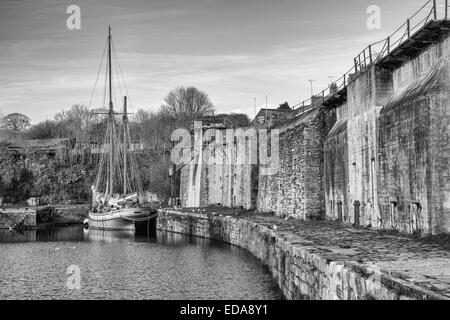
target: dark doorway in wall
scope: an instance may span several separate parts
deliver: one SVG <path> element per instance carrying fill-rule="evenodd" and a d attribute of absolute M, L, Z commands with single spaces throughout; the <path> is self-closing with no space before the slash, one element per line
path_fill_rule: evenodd
<path fill-rule="evenodd" d="M 360 209 L 361 205 L 360 201 L 354 201 L 354 225 L 358 227 L 359 225 L 360 227 Z"/>
<path fill-rule="evenodd" d="M 343 221 L 342 206 L 343 204 L 341 200 L 340 199 L 337 203 L 337 215 L 338 221 Z"/>
<path fill-rule="evenodd" d="M 422 208 L 419 202 L 410 202 L 409 209 L 410 230 L 411 234 L 420 234 L 421 230 L 421 210 Z"/>
<path fill-rule="evenodd" d="M 196 176 L 197 176 L 198 164 L 194 164 L 194 168 L 192 178 L 192 185 L 195 186 Z"/>
<path fill-rule="evenodd" d="M 396 230 L 398 229 L 398 201 L 394 200 L 390 200 L 389 206 L 390 220 L 390 225 L 391 229 Z"/>
<path fill-rule="evenodd" d="M 251 165 L 251 175 L 250 179 L 251 187 L 251 204 L 252 208 L 256 208 L 257 206 L 257 202 L 259 183 L 259 166 L 257 165 Z"/>

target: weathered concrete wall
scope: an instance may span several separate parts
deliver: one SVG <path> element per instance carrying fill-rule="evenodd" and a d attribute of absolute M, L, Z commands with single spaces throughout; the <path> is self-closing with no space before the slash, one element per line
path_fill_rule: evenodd
<path fill-rule="evenodd" d="M 191 156 L 188 161 L 181 170 L 180 179 L 180 195 L 181 205 L 184 207 L 199 207 L 201 203 L 201 199 L 206 195 L 201 189 L 202 181 L 202 176 L 204 175 L 203 160 L 203 146 L 202 148 L 203 140 L 201 122 L 195 122 L 194 126 L 193 147 L 189 150 L 182 150 L 185 152 L 190 152 Z"/>
<path fill-rule="evenodd" d="M 272 175 L 260 175 L 259 180 L 258 210 L 262 212 L 273 212 L 277 215 L 286 215 L 301 219 L 323 219 L 325 210 L 324 205 L 323 174 L 323 144 L 325 136 L 333 125 L 335 120 L 334 115 L 325 113 L 324 109 L 319 107 L 299 117 L 288 121 L 276 127 L 279 131 L 279 168 L 277 173 Z"/>
<path fill-rule="evenodd" d="M 419 287 L 410 285 L 403 281 L 361 265 L 355 262 L 334 261 L 321 256 L 317 249 L 305 243 L 299 243 L 297 239 L 289 239 L 266 227 L 248 220 L 229 217 L 208 217 L 204 215 L 180 213 L 161 214 L 158 218 L 157 228 L 161 230 L 186 234 L 223 241 L 240 247 L 248 251 L 259 259 L 268 267 L 283 293 L 287 299 L 342 300 L 367 299 L 393 300 L 398 299 L 440 299 L 439 295 Z"/>
<path fill-rule="evenodd" d="M 205 188 L 208 193 L 207 198 L 208 201 L 207 204 L 216 204 L 223 203 L 223 199 L 224 187 L 223 183 L 224 169 L 224 165 L 213 164 L 207 166 L 207 171 L 205 172 L 208 176 L 206 183 Z"/>
<path fill-rule="evenodd" d="M 373 66 L 363 72 L 350 82 L 347 88 L 348 105 L 347 128 L 348 157 L 348 181 L 349 185 L 347 207 L 349 214 L 344 221 L 358 225 L 380 227 L 380 219 L 378 210 L 377 197 L 378 188 L 377 183 L 378 162 L 377 157 L 377 134 L 376 125 L 380 111 L 392 93 L 392 81 L 390 72 L 377 66 Z"/>
<path fill-rule="evenodd" d="M 180 171 L 180 198 L 181 204 L 183 207 L 187 207 L 187 201 L 189 189 L 189 175 L 190 175 L 189 171 L 189 167 L 184 166 L 186 167 L 181 168 Z"/>
<path fill-rule="evenodd" d="M 380 172 L 378 177 L 380 186 L 379 205 L 384 228 L 397 230 L 410 233 L 431 234 L 450 232 L 450 125 L 449 98 L 450 90 L 449 65 L 450 47 L 448 37 L 445 41 L 429 47 L 418 56 L 394 71 L 393 75 L 395 92 L 387 106 L 381 111 L 379 125 L 379 138 Z"/>
<path fill-rule="evenodd" d="M 430 46 L 409 61 L 405 62 L 392 70 L 388 70 L 378 66 L 373 66 L 352 78 L 347 88 L 347 102 L 337 107 L 338 121 L 327 137 L 324 148 L 325 160 L 325 197 L 327 218 L 372 227 L 409 233 L 432 234 L 450 232 L 450 160 L 450 137 L 448 104 L 450 89 L 449 66 L 449 40 L 445 39 L 441 42 Z"/>
<path fill-rule="evenodd" d="M 241 153 L 233 144 L 226 144 L 226 165 L 208 180 L 204 165 L 197 176 L 195 167 L 191 166 L 189 176 L 192 185 L 183 188 L 191 191 L 193 201 L 185 201 L 188 206 L 200 206 L 219 203 L 220 198 L 225 206 L 251 208 L 257 192 L 257 209 L 262 212 L 273 212 L 277 215 L 286 215 L 301 219 L 323 219 L 341 220 L 351 224 L 410 233 L 433 234 L 450 232 L 450 136 L 449 119 L 450 70 L 449 66 L 450 44 L 448 38 L 433 44 L 408 60 L 387 66 L 379 62 L 351 77 L 346 89 L 346 100 L 332 109 L 320 107 L 294 118 L 277 123 L 276 127 L 280 132 L 279 169 L 276 174 L 265 176 L 260 169 L 258 175 L 258 187 L 255 188 L 255 172 L 249 164 L 241 165 L 235 161 Z"/>
<path fill-rule="evenodd" d="M 202 180 L 202 174 L 203 167 L 195 163 L 195 159 L 187 165 L 181 169 L 180 182 L 180 193 L 181 205 L 184 207 L 198 207 L 200 206 L 202 190 L 200 188 Z"/>
<path fill-rule="evenodd" d="M 207 137 L 202 137 L 203 144 L 200 143 L 197 137 L 194 150 L 196 150 L 194 159 L 182 169 L 180 180 L 180 194 L 182 207 L 203 207 L 220 204 L 226 207 L 241 207 L 249 209 L 256 205 L 252 201 L 252 165 L 250 162 L 250 142 L 245 140 L 241 146 L 236 142 L 229 143 L 233 138 L 227 140 L 225 130 L 222 130 L 220 137 L 223 139 L 222 143 L 217 144 L 214 151 L 204 146 L 212 141 Z M 253 143 L 257 143 L 257 135 L 247 138 L 253 141 Z"/>
<path fill-rule="evenodd" d="M 325 198 L 326 218 L 331 220 L 342 221 L 349 221 L 349 213 L 348 194 L 349 190 L 348 171 L 348 153 L 347 130 L 347 104 L 345 103 L 337 108 L 337 121 L 335 125 L 328 135 L 324 144 L 324 186 Z"/>

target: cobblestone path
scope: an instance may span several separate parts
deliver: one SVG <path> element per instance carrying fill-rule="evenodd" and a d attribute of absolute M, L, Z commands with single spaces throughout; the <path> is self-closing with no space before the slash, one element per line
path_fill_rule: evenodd
<path fill-rule="evenodd" d="M 291 219 L 287 220 L 271 216 L 243 215 L 239 217 L 257 222 L 270 228 L 285 239 L 294 244 L 302 245 L 311 248 L 325 258 L 336 261 L 353 261 L 374 268 L 378 268 L 382 271 L 396 277 L 440 294 L 450 297 L 450 243 L 448 239 L 439 243 L 424 239 L 415 239 L 411 237 L 387 233 L 369 229 L 358 228 L 334 222 L 320 221 L 305 222 Z"/>

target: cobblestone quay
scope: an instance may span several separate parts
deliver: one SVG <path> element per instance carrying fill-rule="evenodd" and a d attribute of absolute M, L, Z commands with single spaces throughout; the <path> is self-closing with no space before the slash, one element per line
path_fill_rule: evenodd
<path fill-rule="evenodd" d="M 158 219 L 157 228 L 163 230 L 219 240 L 238 246 L 249 251 L 267 265 L 283 293 L 287 299 L 386 299 L 390 300 L 405 299 L 450 299 L 450 249 L 447 240 L 442 244 L 424 239 L 420 240 L 368 229 L 353 228 L 346 225 L 327 221 L 319 222 L 306 222 L 270 216 L 238 215 L 234 213 L 227 216 L 221 214 L 184 212 L 169 210 L 163 210 Z"/>

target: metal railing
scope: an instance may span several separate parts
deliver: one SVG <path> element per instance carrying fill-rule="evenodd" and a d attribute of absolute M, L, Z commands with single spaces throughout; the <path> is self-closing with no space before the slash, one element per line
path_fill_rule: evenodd
<path fill-rule="evenodd" d="M 295 115 L 300 115 L 323 104 L 327 98 L 333 95 L 346 87 L 351 76 L 351 75 L 355 73 L 355 67 L 350 68 L 344 75 L 332 83 L 326 88 L 317 94 L 312 97 L 301 102 L 293 106 L 293 109 L 297 111 Z"/>
<path fill-rule="evenodd" d="M 299 103 L 293 106 L 293 109 L 297 111 L 296 115 L 300 115 L 318 106 L 316 99 L 322 97 L 322 104 L 330 97 L 334 96 L 336 92 L 338 92 L 346 87 L 351 76 L 363 71 L 387 56 L 394 50 L 411 38 L 414 33 L 425 26 L 431 21 L 435 21 L 441 18 L 447 20 L 449 16 L 449 0 L 428 0 L 424 5 L 402 24 L 399 28 L 386 38 L 371 44 L 359 53 L 354 59 L 354 63 L 353 67 L 337 80 L 333 82 L 326 88 L 314 96 Z M 443 5 L 438 5 L 437 2 L 443 3 Z"/>

